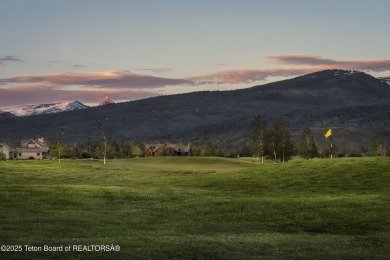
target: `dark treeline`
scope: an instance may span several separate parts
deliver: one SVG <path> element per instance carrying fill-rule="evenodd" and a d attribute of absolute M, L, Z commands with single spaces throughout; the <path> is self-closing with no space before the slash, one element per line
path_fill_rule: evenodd
<path fill-rule="evenodd" d="M 202 140 L 191 143 L 191 155 L 197 156 L 240 157 L 254 157 L 261 158 L 262 163 L 266 159 L 278 162 L 285 162 L 289 160 L 294 156 L 298 156 L 308 159 L 319 157 L 330 157 L 331 152 L 330 141 L 325 149 L 319 150 L 316 144 L 310 129 L 307 127 L 303 128 L 299 142 L 293 143 L 289 130 L 282 119 L 276 121 L 269 127 L 266 120 L 257 114 L 253 119 L 248 127 L 248 140 L 244 145 L 232 144 L 222 144 L 212 140 Z M 79 144 L 66 144 L 58 135 L 56 139 L 48 141 L 50 148 L 52 158 L 95 159 L 106 159 L 144 157 L 146 149 L 152 144 L 157 144 L 159 141 L 152 141 L 147 143 L 128 140 L 124 140 L 118 141 L 108 135 L 104 135 L 99 139 Z M 346 154 L 336 141 L 333 144 L 333 148 L 332 152 L 334 157 L 351 156 L 383 156 L 388 155 L 383 141 L 378 136 L 374 141 L 369 153 L 369 149 L 361 145 L 359 154 Z"/>
<path fill-rule="evenodd" d="M 68 145 L 62 142 L 59 144 L 54 141 L 48 142 L 50 149 L 51 158 L 83 159 L 87 159 L 91 158 L 96 159 L 103 159 L 104 155 L 104 140 L 97 140 L 79 144 Z M 208 156 L 227 157 L 252 156 L 252 152 L 250 146 L 239 147 L 241 146 L 230 146 L 222 148 L 213 141 L 210 140 L 191 143 L 191 154 L 194 156 Z M 117 141 L 114 139 L 108 138 L 106 145 L 106 153 L 105 155 L 107 159 L 112 159 L 142 157 L 146 156 L 145 152 L 149 144 L 158 143 L 156 142 L 145 143 L 135 142 L 129 140 L 121 141 Z M 164 153 L 159 156 L 170 156 L 170 153 Z"/>

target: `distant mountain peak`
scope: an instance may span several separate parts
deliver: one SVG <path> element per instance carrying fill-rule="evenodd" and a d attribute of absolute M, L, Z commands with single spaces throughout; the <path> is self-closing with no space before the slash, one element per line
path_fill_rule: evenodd
<path fill-rule="evenodd" d="M 76 101 L 69 103 L 66 108 L 68 108 L 65 110 L 74 110 L 87 108 L 89 106 L 87 106 L 80 102 L 76 100 Z"/>
<path fill-rule="evenodd" d="M 8 107 L 3 109 L 0 112 L 7 112 L 12 114 L 16 116 L 25 116 L 56 113 L 67 111 L 69 111 L 87 108 L 88 106 L 85 105 L 78 101 L 73 101 L 75 102 L 61 102 L 45 104 L 35 105 L 23 105 L 12 107 Z"/>
<path fill-rule="evenodd" d="M 108 104 L 113 104 L 115 103 L 110 97 L 106 96 L 99 104 L 99 106 L 110 105 Z"/>

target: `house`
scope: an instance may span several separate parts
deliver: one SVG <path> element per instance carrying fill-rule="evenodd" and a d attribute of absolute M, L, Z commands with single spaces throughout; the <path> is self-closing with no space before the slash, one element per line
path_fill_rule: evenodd
<path fill-rule="evenodd" d="M 8 145 L 4 143 L 0 143 L 0 153 L 3 153 L 4 154 L 6 159 L 8 159 L 13 158 L 13 154 L 12 150 Z"/>
<path fill-rule="evenodd" d="M 191 148 L 190 144 L 187 144 L 187 146 L 183 146 L 176 144 L 172 144 L 164 143 L 166 144 L 161 144 L 151 145 L 147 146 L 147 148 L 145 152 L 145 156 L 147 157 L 164 156 L 190 156 L 192 155 Z"/>
<path fill-rule="evenodd" d="M 40 160 L 49 158 L 49 147 L 44 144 L 44 138 L 36 140 L 35 139 L 23 140 L 21 143 L 21 147 L 16 148 L 14 151 L 14 157 L 12 158 L 19 159 L 36 159 Z"/>

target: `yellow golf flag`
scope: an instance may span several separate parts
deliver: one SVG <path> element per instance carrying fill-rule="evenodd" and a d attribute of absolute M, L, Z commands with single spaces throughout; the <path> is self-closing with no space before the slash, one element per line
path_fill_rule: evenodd
<path fill-rule="evenodd" d="M 332 129 L 331 128 L 326 132 L 325 137 L 328 138 L 330 136 L 332 136 Z"/>

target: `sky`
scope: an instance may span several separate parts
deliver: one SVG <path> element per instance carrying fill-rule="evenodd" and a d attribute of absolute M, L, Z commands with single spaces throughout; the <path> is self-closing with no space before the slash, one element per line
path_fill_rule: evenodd
<path fill-rule="evenodd" d="M 72 0 L 0 0 L 0 108 L 26 104 L 37 104 L 77 100 L 89 105 L 97 105 L 105 96 L 109 96 L 116 102 L 135 100 L 154 96 L 209 90 L 228 90 L 244 88 L 290 78 L 325 69 L 361 70 L 377 77 L 390 76 L 390 36 L 388 28 L 390 24 L 390 0 L 220 0 Z"/>

